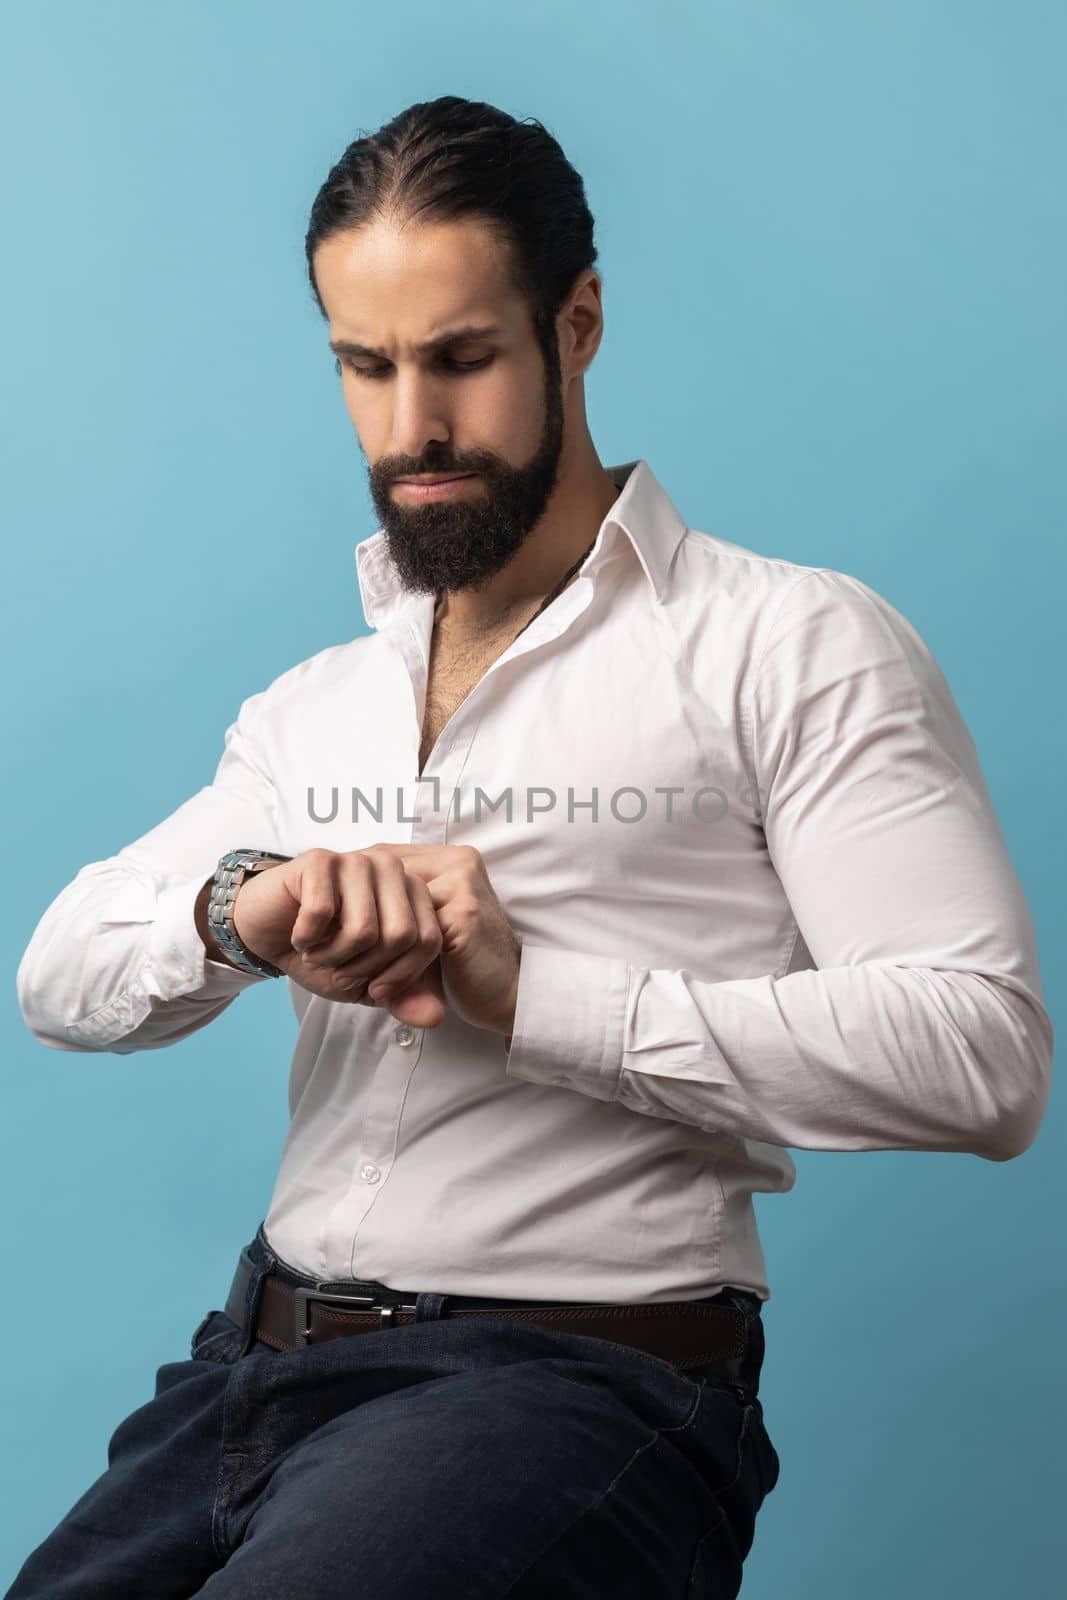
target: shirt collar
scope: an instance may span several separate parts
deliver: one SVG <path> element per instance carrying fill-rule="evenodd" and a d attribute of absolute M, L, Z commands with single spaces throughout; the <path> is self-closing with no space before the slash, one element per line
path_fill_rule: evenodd
<path fill-rule="evenodd" d="M 606 556 L 604 530 L 615 526 L 629 538 L 657 602 L 662 597 L 674 553 L 686 531 L 686 524 L 646 460 L 642 458 L 605 468 L 621 491 L 605 518 L 582 572 L 592 572 Z M 354 556 L 364 613 L 370 626 L 377 629 L 401 608 L 412 602 L 425 602 L 429 597 L 403 590 L 387 551 L 385 531 L 381 529 L 356 544 Z"/>

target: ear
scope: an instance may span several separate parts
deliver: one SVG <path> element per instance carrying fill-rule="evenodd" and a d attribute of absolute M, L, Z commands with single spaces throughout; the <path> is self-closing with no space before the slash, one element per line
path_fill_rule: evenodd
<path fill-rule="evenodd" d="M 560 358 L 563 380 L 584 374 L 595 357 L 603 333 L 602 280 L 596 271 L 589 268 L 578 275 L 558 315 L 557 322 L 560 338 Z"/>

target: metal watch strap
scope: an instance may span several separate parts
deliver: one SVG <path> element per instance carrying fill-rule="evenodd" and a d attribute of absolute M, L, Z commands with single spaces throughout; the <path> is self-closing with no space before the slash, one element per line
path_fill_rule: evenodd
<path fill-rule="evenodd" d="M 238 936 L 233 921 L 233 908 L 239 889 L 247 877 L 275 864 L 291 860 L 292 856 L 256 849 L 245 848 L 230 850 L 221 857 L 216 868 L 207 908 L 207 924 L 216 944 L 232 963 L 242 970 L 262 976 L 279 977 L 283 975 L 282 970 L 249 949 Z"/>

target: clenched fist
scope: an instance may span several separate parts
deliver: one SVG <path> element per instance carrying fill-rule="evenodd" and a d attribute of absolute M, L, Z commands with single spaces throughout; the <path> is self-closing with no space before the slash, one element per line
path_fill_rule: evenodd
<path fill-rule="evenodd" d="M 522 947 L 497 896 L 480 852 L 472 846 L 397 844 L 378 847 L 401 860 L 408 873 L 426 881 L 444 941 L 433 970 L 439 971 L 444 997 L 458 1015 L 473 1026 L 500 1031 L 510 1038 L 514 1025 Z M 380 984 L 393 980 L 393 972 L 387 968 L 370 986 L 372 997 Z"/>
<path fill-rule="evenodd" d="M 385 970 L 404 990 L 403 1002 L 389 1006 L 394 1015 L 417 1027 L 439 1026 L 446 1010 L 439 969 L 435 964 L 443 939 L 429 889 L 418 875 L 406 872 L 400 858 L 382 846 L 340 853 L 317 847 L 246 877 L 237 894 L 233 910 L 233 925 L 244 945 L 314 994 L 341 1002 L 375 1004 L 365 998 L 367 983 Z"/>
<path fill-rule="evenodd" d="M 315 848 L 244 879 L 232 909 L 234 926 L 244 945 L 313 993 L 328 999 L 373 1005 L 380 1003 L 396 1017 L 418 1028 L 439 1026 L 449 1005 L 470 1025 L 512 1034 L 517 1000 L 521 947 L 496 894 L 479 851 L 470 846 L 380 844 L 348 853 Z"/>

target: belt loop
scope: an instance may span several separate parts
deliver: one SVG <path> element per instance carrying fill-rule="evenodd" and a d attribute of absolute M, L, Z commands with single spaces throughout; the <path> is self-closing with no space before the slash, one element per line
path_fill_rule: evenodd
<path fill-rule="evenodd" d="M 262 1259 L 252 1261 L 252 1267 L 245 1293 L 243 1322 L 245 1331 L 245 1337 L 237 1359 L 246 1356 L 255 1340 L 255 1321 L 262 1298 L 263 1283 L 275 1270 L 277 1259 L 266 1244 L 261 1225 L 257 1232 L 257 1245 L 256 1256 Z"/>
<path fill-rule="evenodd" d="M 729 1298 L 736 1308 L 742 1311 L 745 1317 L 746 1347 L 741 1366 L 741 1382 L 753 1399 L 757 1395 L 760 1376 L 765 1354 L 765 1333 L 761 1311 L 761 1304 L 757 1296 L 731 1294 Z"/>
<path fill-rule="evenodd" d="M 429 1292 L 418 1292 L 416 1299 L 415 1321 L 437 1320 L 442 1317 L 444 1304 L 447 1296 L 441 1293 Z"/>

